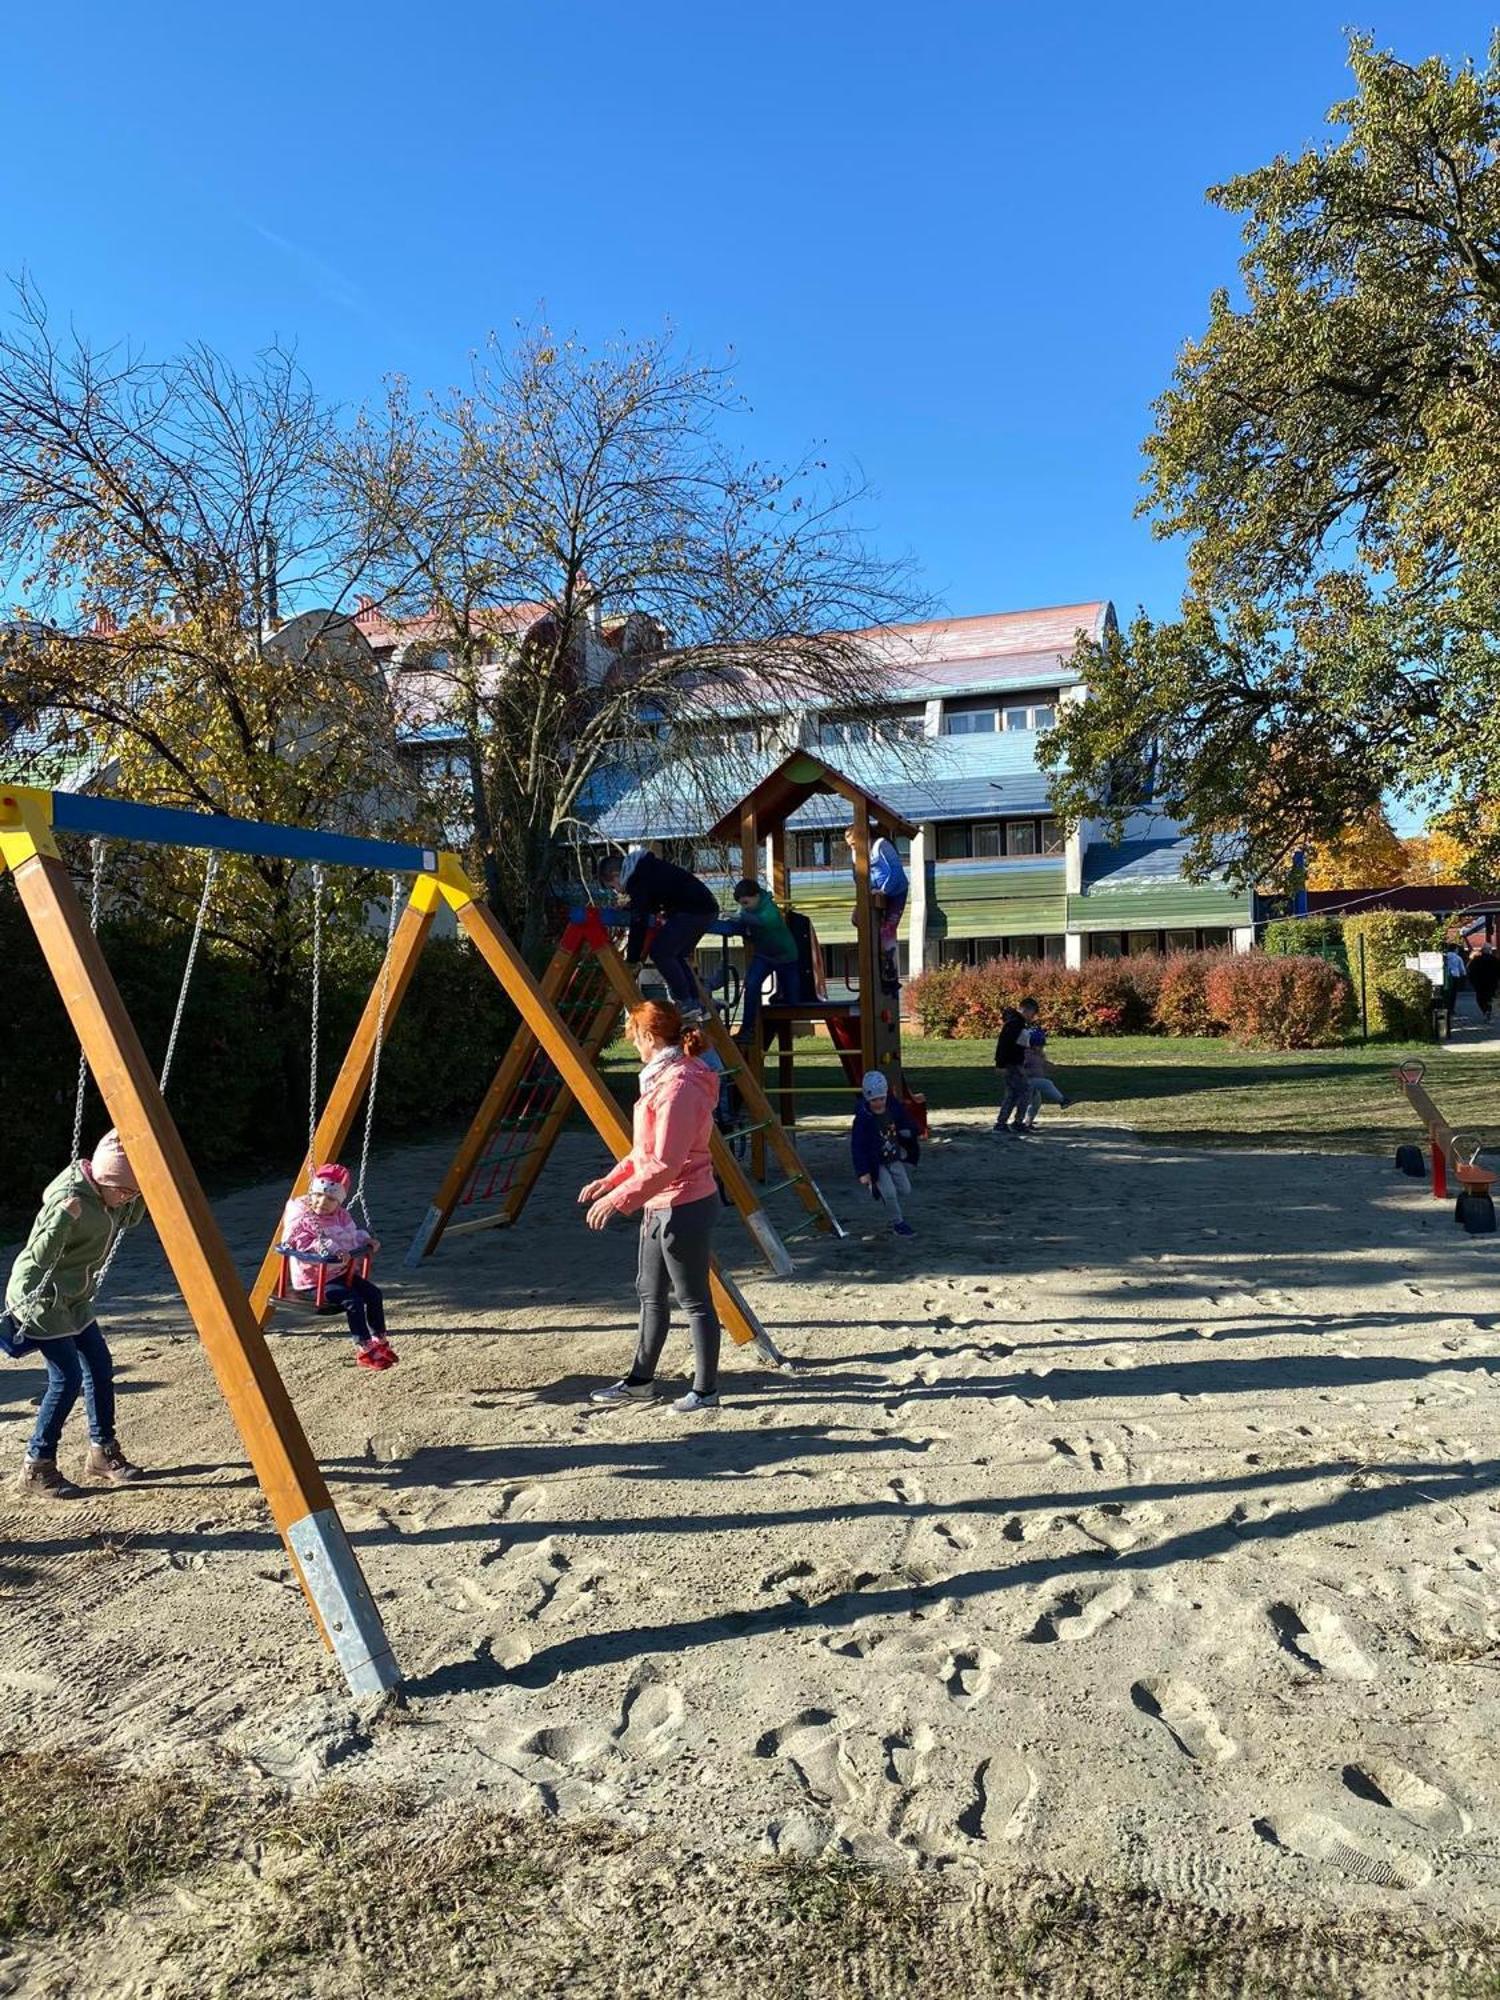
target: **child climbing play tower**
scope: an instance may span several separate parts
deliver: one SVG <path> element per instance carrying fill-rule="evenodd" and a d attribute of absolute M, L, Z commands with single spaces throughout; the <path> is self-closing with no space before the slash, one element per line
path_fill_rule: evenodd
<path fill-rule="evenodd" d="M 912 1107 L 920 1125 L 925 1125 L 925 1101 L 908 1087 L 902 1067 L 899 986 L 883 973 L 878 917 L 871 886 L 871 847 L 876 836 L 915 838 L 918 829 L 873 794 L 810 752 L 796 751 L 723 816 L 706 837 L 727 846 L 739 845 L 745 877 L 762 878 L 769 851 L 771 892 L 780 907 L 792 906 L 788 822 L 813 798 L 824 795 L 846 804 L 851 816 L 856 952 L 855 998 L 836 1002 L 824 996 L 792 1001 L 782 999 L 764 1007 L 744 1057 L 762 1086 L 768 1045 L 776 1047 L 778 1075 L 770 1090 L 783 1126 L 795 1126 L 794 1037 L 799 1024 L 820 1024 L 827 1030 L 852 1089 L 858 1090 L 865 1071 L 883 1070 L 894 1093 Z"/>

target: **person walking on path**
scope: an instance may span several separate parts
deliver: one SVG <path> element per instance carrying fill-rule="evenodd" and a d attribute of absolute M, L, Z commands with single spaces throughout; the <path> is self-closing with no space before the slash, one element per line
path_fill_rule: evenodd
<path fill-rule="evenodd" d="M 1487 940 L 1469 961 L 1468 976 L 1480 1012 L 1486 1021 L 1493 1018 L 1492 1012 L 1497 990 L 1500 986 L 1500 960 Z"/>
<path fill-rule="evenodd" d="M 116 1131 L 105 1134 L 89 1160 L 77 1160 L 48 1184 L 26 1244 L 15 1261 L 5 1293 L 5 1309 L 0 1321 L 0 1350 L 15 1358 L 36 1349 L 45 1361 L 48 1378 L 19 1480 L 24 1493 L 56 1501 L 82 1497 L 83 1488 L 60 1473 L 56 1459 L 64 1427 L 82 1391 L 91 1436 L 84 1476 L 114 1484 L 134 1483 L 145 1475 L 125 1455 L 116 1436 L 113 1360 L 93 1313 L 93 1302 L 117 1238 L 144 1217 L 144 1202 Z"/>
<path fill-rule="evenodd" d="M 600 882 L 628 902 L 631 918 L 624 955 L 629 966 L 637 967 L 647 952 L 647 933 L 656 925 L 649 947 L 650 960 L 660 974 L 675 1005 L 690 1019 L 702 1018 L 702 1001 L 689 957 L 720 910 L 712 891 L 697 876 L 641 846 L 631 847 L 622 862 L 613 856 L 600 867 Z"/>
<path fill-rule="evenodd" d="M 701 1031 L 685 1024 L 677 1007 L 648 1001 L 629 1010 L 625 1033 L 642 1061 L 631 1151 L 607 1174 L 579 1190 L 589 1229 L 603 1230 L 614 1216 L 641 1212 L 637 1283 L 640 1311 L 638 1345 L 631 1371 L 616 1384 L 592 1392 L 591 1400 L 604 1405 L 655 1400 L 654 1377 L 668 1335 L 672 1297 L 688 1318 L 694 1351 L 694 1384 L 671 1407 L 683 1415 L 719 1407 L 717 1379 L 721 1331 L 710 1288 L 712 1234 L 720 1203 L 709 1151 L 720 1073 L 697 1058 L 705 1043 Z"/>
<path fill-rule="evenodd" d="M 1024 1009 L 1031 1009 L 1034 1017 L 1038 1011 L 1035 1000 L 1024 1000 L 1020 1009 L 1007 1005 L 1002 1009 L 1001 1024 L 994 1051 L 994 1063 L 1002 1080 L 1002 1098 L 993 1130 L 997 1132 L 1020 1136 L 1030 1101 L 1030 1083 L 1024 1068 L 1026 1036 L 1029 1025 Z"/>

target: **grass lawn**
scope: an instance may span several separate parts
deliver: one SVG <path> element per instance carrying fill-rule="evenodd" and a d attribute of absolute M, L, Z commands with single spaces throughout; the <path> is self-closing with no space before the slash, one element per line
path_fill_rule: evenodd
<path fill-rule="evenodd" d="M 1124 1038 L 1052 1040 L 1048 1049 L 1072 1106 L 1063 1114 L 1044 1106 L 1042 1119 L 1119 1126 L 1178 1142 L 1295 1145 L 1313 1141 L 1347 1149 L 1383 1151 L 1422 1135 L 1391 1079 L 1395 1064 L 1414 1057 L 1426 1063 L 1428 1089 L 1451 1124 L 1500 1144 L 1500 1063 L 1492 1054 L 1385 1045 L 1294 1052 L 1248 1051 L 1218 1039 Z M 993 1109 L 998 1095 L 990 1042 L 905 1038 L 905 1073 L 934 1111 Z M 799 1115 L 845 1113 L 841 1074 L 823 1037 L 798 1043 L 798 1080 L 826 1094 L 799 1102 Z M 610 1052 L 609 1068 L 628 1072 L 635 1065 L 623 1043 Z"/>

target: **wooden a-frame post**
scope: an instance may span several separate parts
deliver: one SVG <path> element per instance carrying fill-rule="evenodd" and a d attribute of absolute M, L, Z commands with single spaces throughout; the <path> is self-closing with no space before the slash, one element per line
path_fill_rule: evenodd
<path fill-rule="evenodd" d="M 543 993 L 537 979 L 493 912 L 481 901 L 454 857 L 443 855 L 435 880 L 465 930 L 561 1076 L 564 1084 L 617 1160 L 631 1149 L 632 1133 L 629 1121 Z M 774 1346 L 733 1281 L 715 1267 L 711 1279 L 714 1302 L 732 1339 L 739 1344 L 754 1342 L 774 1355 Z"/>
<path fill-rule="evenodd" d="M 273 1361 L 229 1252 L 51 833 L 44 794 L 15 789 L 0 793 L 0 861 L 11 870 L 24 908 L 134 1173 L 191 1317 L 304 1591 L 353 1692 L 376 1692 L 396 1685 L 401 1677 L 379 1615 L 296 1413 Z"/>

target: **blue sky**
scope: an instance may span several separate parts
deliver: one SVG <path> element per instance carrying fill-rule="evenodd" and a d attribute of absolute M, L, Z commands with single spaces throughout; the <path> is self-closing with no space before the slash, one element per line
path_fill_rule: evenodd
<path fill-rule="evenodd" d="M 762 455 L 791 456 L 813 441 L 875 486 L 865 519 L 880 547 L 912 553 L 936 602 L 958 614 L 1111 596 L 1123 610 L 1171 611 L 1182 561 L 1133 517 L 1149 403 L 1236 257 L 1236 225 L 1203 202 L 1207 184 L 1319 137 L 1326 107 L 1345 92 L 1344 27 L 1365 27 L 1404 56 L 1484 54 L 1493 16 L 1453 0 L 1262 0 L 1262 4 L 933 4 L 923 11 L 884 0 L 768 0 L 749 8 L 607 0 L 429 0 L 421 7 L 266 0 L 254 9 L 78 0 L 66 13 L 18 8 L 8 23 L 0 159 L 0 267 L 29 270 L 55 310 L 90 333 L 163 351 L 197 337 L 241 355 L 275 334 L 292 340 L 326 392 L 357 403 L 392 369 L 426 386 L 457 381 L 486 333 L 539 315 L 588 339 L 673 327 L 703 357 L 728 353 L 752 410 L 739 435 Z"/>

